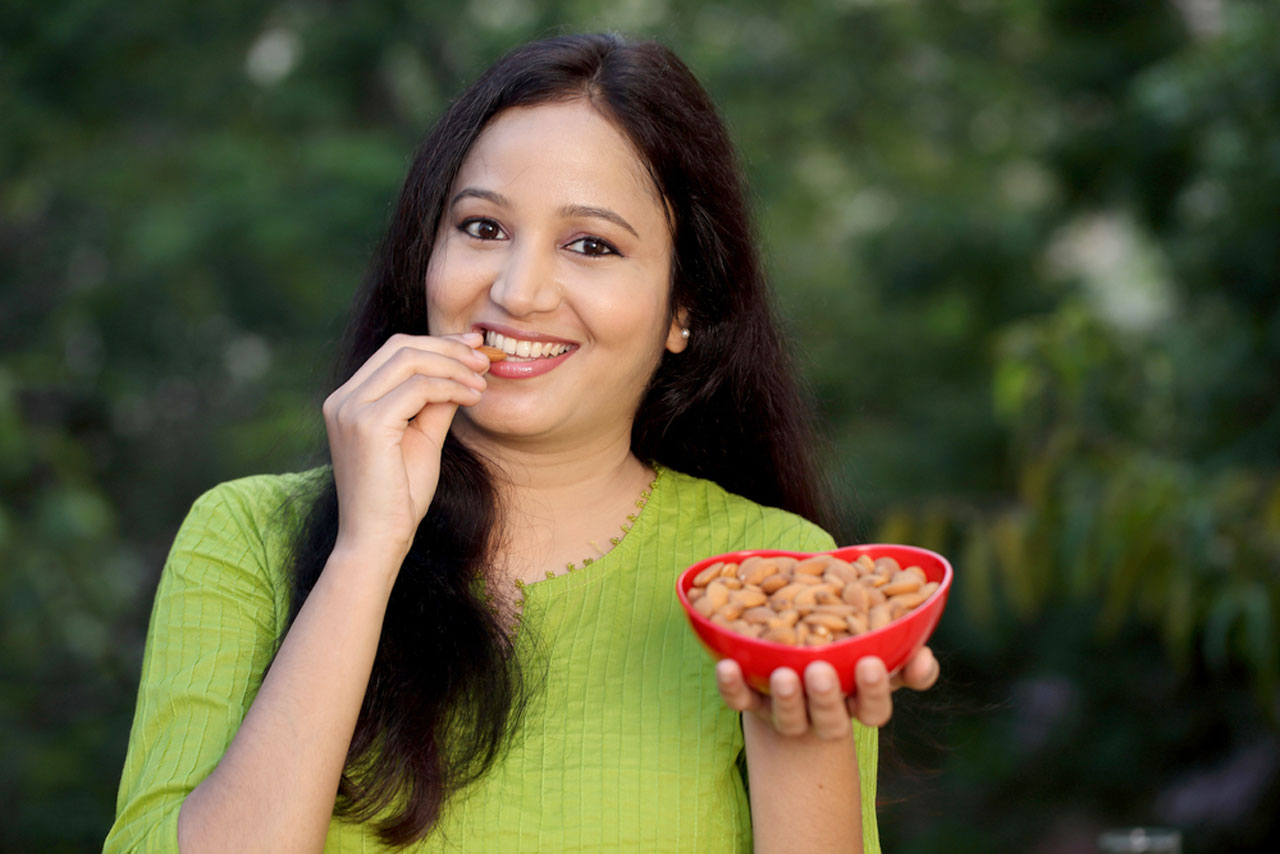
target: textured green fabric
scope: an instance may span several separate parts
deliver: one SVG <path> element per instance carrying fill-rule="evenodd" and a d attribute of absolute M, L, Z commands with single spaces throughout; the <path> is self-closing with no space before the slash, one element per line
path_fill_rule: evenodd
<path fill-rule="evenodd" d="M 828 549 L 834 545 L 827 533 L 799 517 L 728 494 L 715 484 L 665 470 L 633 529 L 609 554 L 587 567 L 527 586 L 518 649 L 539 688 L 513 746 L 492 772 L 448 806 L 440 824 L 414 851 L 521 852 L 674 851 L 705 853 L 751 850 L 750 812 L 737 761 L 743 746 L 739 717 L 718 698 L 711 659 L 698 644 L 674 595 L 674 582 L 682 568 L 707 555 L 744 548 Z M 292 495 L 303 485 L 303 475 L 257 476 L 223 484 L 198 499 L 175 541 L 158 590 L 146 646 L 137 708 L 119 794 L 118 814 L 104 850 L 174 851 L 181 801 L 218 763 L 255 695 L 287 614 L 288 586 L 281 565 Z M 877 733 L 855 723 L 863 793 L 862 809 L 867 854 L 879 851 L 874 809 Z M 327 838 L 326 852 L 384 851 L 367 827 L 334 821 Z"/>

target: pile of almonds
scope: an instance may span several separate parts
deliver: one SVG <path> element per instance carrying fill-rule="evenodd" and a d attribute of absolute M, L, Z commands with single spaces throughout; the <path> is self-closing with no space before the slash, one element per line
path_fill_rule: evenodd
<path fill-rule="evenodd" d="M 752 556 L 739 563 L 717 561 L 697 574 L 687 595 L 695 610 L 713 622 L 749 636 L 786 644 L 817 646 L 875 630 L 917 608 L 939 587 L 938 582 L 929 582 L 920 566 L 901 567 L 892 557 L 871 558 L 863 554 L 853 564 L 831 555 L 819 555 L 801 560 L 784 556 L 768 557 Z"/>

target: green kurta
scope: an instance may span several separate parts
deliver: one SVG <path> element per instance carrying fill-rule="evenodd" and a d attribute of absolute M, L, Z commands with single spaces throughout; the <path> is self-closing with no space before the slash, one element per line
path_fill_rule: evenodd
<path fill-rule="evenodd" d="M 520 852 L 677 851 L 704 854 L 751 850 L 750 808 L 737 762 L 744 745 L 738 714 L 724 705 L 716 689 L 712 659 L 699 647 L 673 591 L 681 569 L 707 555 L 747 548 L 826 550 L 835 545 L 824 531 L 796 516 L 733 496 L 710 482 L 666 470 L 630 533 L 612 551 L 589 566 L 525 587 L 524 617 L 517 644 L 530 678 L 538 687 L 515 742 L 488 775 L 450 803 L 433 833 L 411 851 Z M 304 482 L 301 475 L 253 477 L 222 484 L 198 499 L 179 532 L 159 586 L 147 640 L 138 703 L 107 851 L 177 851 L 177 817 L 183 798 L 215 768 L 255 696 L 287 615 L 288 588 L 283 557 L 289 525 L 289 498 Z M 855 723 L 862 791 L 862 816 L 867 854 L 879 851 L 874 805 L 878 734 Z M 325 852 L 385 851 L 366 826 L 333 820 Z"/>

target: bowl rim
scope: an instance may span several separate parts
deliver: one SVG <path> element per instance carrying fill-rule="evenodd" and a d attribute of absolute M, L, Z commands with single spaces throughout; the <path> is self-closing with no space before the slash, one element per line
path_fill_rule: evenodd
<path fill-rule="evenodd" d="M 809 654 L 816 658 L 835 649 L 855 644 L 923 618 L 937 600 L 946 597 L 953 579 L 953 568 L 945 556 L 926 548 L 898 543 L 869 543 L 844 546 L 829 550 L 809 552 L 781 549 L 746 549 L 709 556 L 690 565 L 678 575 L 675 584 L 678 597 L 689 618 L 717 633 L 723 633 L 735 639 L 770 649 L 782 650 L 803 655 Z M 714 623 L 693 608 L 684 588 L 684 579 L 696 570 L 700 571 L 718 560 L 741 562 L 745 557 L 758 556 L 764 557 L 785 556 L 804 558 L 825 555 L 839 556 L 839 552 L 851 550 L 866 551 L 878 548 L 906 549 L 938 560 L 943 568 L 943 578 L 938 587 L 928 598 L 909 613 L 877 629 L 855 636 L 817 646 L 801 646 L 765 640 L 740 633 Z"/>

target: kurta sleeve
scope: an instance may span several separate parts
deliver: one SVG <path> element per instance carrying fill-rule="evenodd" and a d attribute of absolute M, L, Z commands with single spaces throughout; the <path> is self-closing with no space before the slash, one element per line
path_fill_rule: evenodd
<path fill-rule="evenodd" d="M 242 721 L 275 650 L 281 608 L 269 568 L 270 559 L 254 502 L 262 497 L 249 480 L 220 485 L 197 500 L 180 529 L 162 573 L 149 625 L 135 715 L 117 801 L 117 816 L 104 845 L 104 852 L 177 851 L 177 818 L 184 798 L 216 767 Z"/>

